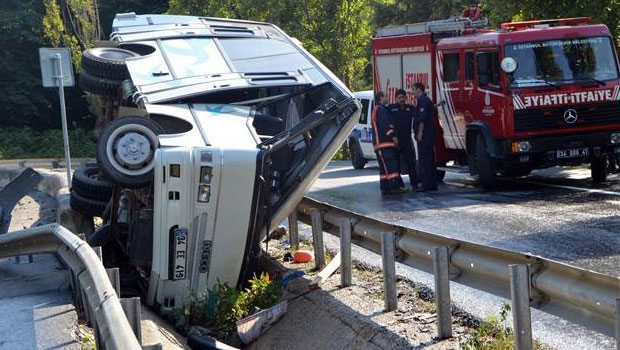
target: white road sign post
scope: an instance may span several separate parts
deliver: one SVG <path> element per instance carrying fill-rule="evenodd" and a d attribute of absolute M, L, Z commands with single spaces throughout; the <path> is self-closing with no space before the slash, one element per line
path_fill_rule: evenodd
<path fill-rule="evenodd" d="M 72 174 L 69 144 L 64 89 L 65 85 L 69 87 L 74 86 L 74 80 L 71 62 L 71 54 L 69 48 L 39 48 L 43 87 L 58 87 L 62 126 L 63 130 L 63 138 L 68 186 L 71 186 L 71 174 Z"/>

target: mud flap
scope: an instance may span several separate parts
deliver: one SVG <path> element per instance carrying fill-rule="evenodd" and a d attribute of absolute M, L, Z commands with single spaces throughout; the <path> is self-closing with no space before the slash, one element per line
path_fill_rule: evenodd
<path fill-rule="evenodd" d="M 37 186 L 44 177 L 31 168 L 27 168 L 0 190 L 0 234 L 7 234 L 11 219 L 11 212 L 20 199 Z"/>

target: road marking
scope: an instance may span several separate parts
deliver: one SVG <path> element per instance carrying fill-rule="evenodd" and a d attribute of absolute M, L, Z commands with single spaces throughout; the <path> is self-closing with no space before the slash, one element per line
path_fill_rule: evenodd
<path fill-rule="evenodd" d="M 524 182 L 531 184 L 543 186 L 553 187 L 572 190 L 581 192 L 585 192 L 602 194 L 612 196 L 620 197 L 620 193 L 618 192 L 609 191 L 597 189 L 591 189 L 579 187 L 570 186 L 562 185 L 550 184 L 541 182 L 533 181 L 527 181 L 527 180 Z"/>

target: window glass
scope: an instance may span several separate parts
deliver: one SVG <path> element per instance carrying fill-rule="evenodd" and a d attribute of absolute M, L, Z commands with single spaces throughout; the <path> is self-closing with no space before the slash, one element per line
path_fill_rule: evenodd
<path fill-rule="evenodd" d="M 184 39 L 172 39 L 162 40 L 162 47 L 172 67 L 178 78 L 184 78 L 219 73 L 228 73 L 230 70 L 212 38 L 186 38 Z"/>
<path fill-rule="evenodd" d="M 361 99 L 362 109 L 359 123 L 362 124 L 366 124 L 368 119 L 368 114 L 369 100 L 367 99 Z"/>
<path fill-rule="evenodd" d="M 478 81 L 479 85 L 483 86 L 488 85 L 499 85 L 499 71 L 500 69 L 499 56 L 497 51 L 487 51 L 483 52 L 478 52 L 476 56 L 477 64 L 478 77 Z"/>
<path fill-rule="evenodd" d="M 257 72 L 287 72 L 308 69 L 313 67 L 310 61 L 300 53 L 298 49 L 290 43 L 286 41 L 274 39 L 252 38 L 230 38 L 219 40 L 226 54 L 232 63 L 236 72 L 246 73 Z"/>
<path fill-rule="evenodd" d="M 444 81 L 447 82 L 454 82 L 460 80 L 460 53 L 451 53 L 449 54 L 444 54 L 443 57 Z"/>
<path fill-rule="evenodd" d="M 513 73 L 512 86 L 521 87 L 545 85 L 570 84 L 578 81 L 593 82 L 614 80 L 618 78 L 617 65 L 610 38 L 606 37 L 590 37 L 586 38 L 560 39 L 547 41 L 529 42 L 507 45 L 505 49 L 505 56 L 514 58 L 517 62 L 517 70 Z"/>
<path fill-rule="evenodd" d="M 465 55 L 465 80 L 468 81 L 472 81 L 474 78 L 474 53 L 472 52 L 466 52 Z"/>

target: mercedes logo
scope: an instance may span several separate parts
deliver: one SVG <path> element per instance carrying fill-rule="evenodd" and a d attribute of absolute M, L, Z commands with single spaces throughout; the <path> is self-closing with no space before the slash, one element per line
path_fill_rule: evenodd
<path fill-rule="evenodd" d="M 578 115 L 575 109 L 569 109 L 565 111 L 563 115 L 564 121 L 569 124 L 572 124 L 576 122 L 578 118 Z"/>

